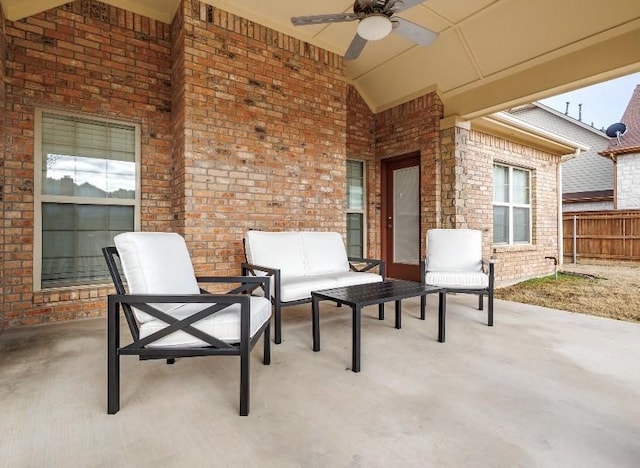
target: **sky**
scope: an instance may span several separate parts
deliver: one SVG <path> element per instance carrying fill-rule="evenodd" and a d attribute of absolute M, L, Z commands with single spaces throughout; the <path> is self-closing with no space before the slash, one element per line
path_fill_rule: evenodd
<path fill-rule="evenodd" d="M 582 122 L 597 128 L 606 128 L 614 123 L 620 122 L 629 101 L 637 85 L 640 85 L 640 72 L 626 76 L 541 100 L 539 102 L 565 114 L 567 100 L 570 104 L 568 115 L 577 119 L 579 115 L 579 104 L 582 104 Z"/>

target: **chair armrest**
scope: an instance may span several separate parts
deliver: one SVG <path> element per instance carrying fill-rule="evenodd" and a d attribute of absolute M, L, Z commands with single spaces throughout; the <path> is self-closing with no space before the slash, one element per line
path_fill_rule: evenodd
<path fill-rule="evenodd" d="M 249 338 L 248 334 L 250 317 L 249 298 L 246 294 L 175 294 L 171 295 L 155 294 L 112 294 L 108 296 L 109 314 L 118 314 L 118 304 L 128 305 L 134 307 L 147 314 L 166 323 L 167 327 L 161 329 L 142 339 L 136 338 L 136 345 L 145 346 L 180 329 L 214 347 L 230 348 L 230 345 L 219 340 L 211 335 L 193 327 L 191 324 L 216 313 L 233 304 L 241 304 L 241 310 L 240 319 L 245 339 Z M 212 304 L 200 311 L 180 320 L 158 309 L 153 305 L 162 303 L 191 303 Z"/>
<path fill-rule="evenodd" d="M 379 271 L 381 276 L 385 277 L 385 264 L 383 260 L 377 259 L 372 259 L 356 257 L 348 257 L 349 264 L 352 271 L 361 272 L 366 272 L 376 267 L 379 267 Z M 357 267 L 353 264 L 357 264 L 364 264 L 364 266 L 360 268 Z"/>
<path fill-rule="evenodd" d="M 260 271 L 265 273 L 269 276 L 275 276 L 281 270 L 265 266 L 243 262 L 241 265 L 242 271 L 244 276 L 246 276 L 248 272 Z"/>
<path fill-rule="evenodd" d="M 202 277 L 197 277 L 196 280 L 200 283 L 239 283 L 240 286 L 229 291 L 225 294 L 249 294 L 258 288 L 262 288 L 264 291 L 268 291 L 270 287 L 270 280 L 269 276 L 215 276 L 211 277 L 206 276 Z M 201 289 L 202 293 L 211 294 L 208 291 Z"/>

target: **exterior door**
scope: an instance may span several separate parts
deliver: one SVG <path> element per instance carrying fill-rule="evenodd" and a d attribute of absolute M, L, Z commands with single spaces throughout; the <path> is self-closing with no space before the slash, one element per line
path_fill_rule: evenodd
<path fill-rule="evenodd" d="M 405 156 L 383 160 L 381 173 L 383 178 L 382 191 L 383 219 L 383 258 L 386 264 L 386 272 L 388 277 L 416 281 L 420 280 L 420 170 L 420 162 L 419 153 L 413 153 Z"/>

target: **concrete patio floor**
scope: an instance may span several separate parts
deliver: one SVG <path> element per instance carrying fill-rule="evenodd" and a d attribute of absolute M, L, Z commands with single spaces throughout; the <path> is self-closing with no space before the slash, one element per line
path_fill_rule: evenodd
<path fill-rule="evenodd" d="M 115 415 L 106 415 L 105 318 L 9 330 L 0 335 L 0 467 L 194 466 L 203 467 L 415 467 L 640 467 L 640 325 L 497 300 L 494 328 L 485 326 L 486 314 L 475 309 L 475 296 L 449 296 L 446 344 L 436 342 L 436 298 L 430 297 L 427 321 L 417 319 L 418 301 L 403 301 L 403 330 L 394 330 L 392 306 L 388 305 L 386 322 L 377 321 L 377 307 L 364 308 L 363 326 L 362 373 L 351 373 L 351 317 L 349 309 L 321 303 L 322 352 L 311 352 L 310 305 L 284 309 L 283 344 L 272 347 L 272 365 L 263 367 L 261 343 L 252 352 L 251 413 L 247 418 L 238 416 L 239 360 L 231 357 L 181 359 L 171 367 L 162 362 L 140 362 L 134 357 L 122 357 L 121 411 Z"/>

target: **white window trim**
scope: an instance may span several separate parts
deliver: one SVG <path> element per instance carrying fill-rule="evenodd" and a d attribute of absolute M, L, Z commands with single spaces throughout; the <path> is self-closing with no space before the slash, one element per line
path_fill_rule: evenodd
<path fill-rule="evenodd" d="M 529 204 L 524 204 L 509 202 L 497 202 L 493 200 L 493 206 L 499 206 L 508 208 L 509 225 L 507 242 L 493 242 L 493 244 L 498 246 L 515 245 L 531 245 L 532 243 L 533 228 L 532 221 L 533 214 L 532 193 L 532 176 L 533 172 L 531 169 L 507 164 L 506 163 L 494 162 L 494 166 L 500 166 L 508 169 L 509 191 L 508 196 L 509 200 L 513 200 L 513 169 L 529 172 L 528 182 Z M 529 241 L 525 242 L 519 241 L 514 243 L 513 236 L 514 229 L 513 222 L 513 208 L 528 208 L 529 216 Z"/>
<path fill-rule="evenodd" d="M 134 207 L 134 227 L 136 231 L 140 230 L 141 204 L 141 125 L 137 123 L 115 120 L 87 114 L 67 112 L 48 108 L 36 108 L 34 119 L 34 230 L 33 261 L 33 292 L 42 291 L 42 204 L 47 202 L 62 203 L 102 205 L 121 205 Z M 134 127 L 135 137 L 135 152 L 136 188 L 134 200 L 112 199 L 85 197 L 74 197 L 42 194 L 42 117 L 43 113 L 74 117 L 97 121 L 103 123 L 110 123 Z M 76 289 L 86 285 L 76 285 L 59 288 L 44 288 L 47 289 Z"/>
<path fill-rule="evenodd" d="M 363 206 L 361 210 L 349 209 L 348 200 L 346 202 L 346 214 L 361 214 L 363 221 L 363 237 L 362 242 L 363 250 L 362 254 L 364 258 L 366 258 L 368 233 L 367 208 L 367 195 L 368 191 L 367 184 L 367 161 L 355 158 L 347 158 L 347 161 L 352 161 L 361 163 L 363 172 Z M 346 221 L 346 215 L 344 220 Z"/>

